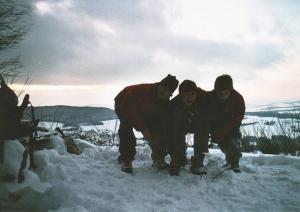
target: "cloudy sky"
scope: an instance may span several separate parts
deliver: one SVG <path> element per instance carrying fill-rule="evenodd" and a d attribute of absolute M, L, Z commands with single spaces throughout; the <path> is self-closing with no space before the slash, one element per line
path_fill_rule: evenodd
<path fill-rule="evenodd" d="M 28 0 L 33 9 L 30 19 L 33 25 L 27 37 L 17 50 L 23 55 L 24 71 L 32 72 L 30 86 L 26 87 L 27 92 L 31 93 L 33 101 L 36 105 L 53 105 L 57 104 L 74 105 L 88 105 L 113 107 L 113 97 L 126 85 L 158 81 L 170 73 L 177 76 L 178 80 L 191 79 L 204 89 L 211 90 L 215 79 L 218 75 L 226 73 L 233 77 L 235 87 L 244 97 L 248 105 L 300 99 L 300 1 L 295 0 L 186 0 L 48 0 Z"/>

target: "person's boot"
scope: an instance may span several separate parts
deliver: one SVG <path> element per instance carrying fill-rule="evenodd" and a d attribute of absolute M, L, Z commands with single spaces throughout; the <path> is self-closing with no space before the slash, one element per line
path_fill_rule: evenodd
<path fill-rule="evenodd" d="M 206 172 L 205 168 L 203 164 L 204 154 L 202 157 L 202 155 L 200 156 L 193 156 L 191 159 L 191 166 L 190 170 L 193 174 L 200 175 L 206 174 Z"/>
<path fill-rule="evenodd" d="M 177 159 L 173 158 L 172 157 L 170 164 L 169 170 L 169 174 L 172 176 L 179 176 L 180 168 L 181 164 L 180 163 Z"/>
<path fill-rule="evenodd" d="M 242 172 L 241 171 L 239 167 L 239 161 L 242 155 L 241 154 L 240 152 L 238 155 L 239 156 L 237 156 L 232 160 L 231 164 L 231 168 L 234 172 L 238 173 Z"/>
<path fill-rule="evenodd" d="M 237 163 L 235 163 L 231 165 L 231 168 L 233 172 L 240 173 L 241 171 L 239 167 L 239 164 Z"/>
<path fill-rule="evenodd" d="M 156 168 L 161 170 L 162 169 L 167 169 L 169 168 L 169 164 L 165 162 L 164 158 L 160 159 L 153 159 L 153 164 L 152 166 Z"/>
<path fill-rule="evenodd" d="M 132 174 L 133 172 L 132 161 L 130 160 L 123 160 L 125 161 L 121 161 L 121 171 L 125 172 L 126 173 Z"/>
<path fill-rule="evenodd" d="M 130 160 L 122 159 L 122 157 L 120 154 L 117 159 L 119 164 L 121 165 L 121 171 L 125 172 L 126 173 L 132 174 L 133 173 L 132 160 Z"/>

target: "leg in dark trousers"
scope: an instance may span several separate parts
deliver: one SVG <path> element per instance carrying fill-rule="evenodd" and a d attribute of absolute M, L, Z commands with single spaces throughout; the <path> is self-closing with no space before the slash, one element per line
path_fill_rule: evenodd
<path fill-rule="evenodd" d="M 194 155 L 191 159 L 191 166 L 190 171 L 194 174 L 201 175 L 206 173 L 204 166 L 204 163 L 203 163 L 205 155 L 208 151 L 209 130 L 209 126 L 207 122 L 203 120 L 200 124 L 197 119 L 196 121 L 198 123 L 193 125 L 194 139 Z"/>
<path fill-rule="evenodd" d="M 204 153 L 208 153 L 208 149 L 209 133 L 209 126 L 207 122 L 203 121 L 202 123 L 197 125 L 197 127 L 194 131 L 194 156 L 196 157 L 200 156 Z"/>
<path fill-rule="evenodd" d="M 172 130 L 172 135 L 168 145 L 170 147 L 168 147 L 170 154 L 171 158 L 173 158 L 177 160 L 181 165 L 185 165 L 186 163 L 186 148 L 185 137 L 187 133 L 183 128 L 179 127 L 177 128 Z M 179 124 L 178 126 L 180 126 Z"/>
<path fill-rule="evenodd" d="M 150 143 L 149 144 L 151 148 L 152 152 L 151 157 L 153 161 L 153 167 L 160 169 L 165 169 L 169 167 L 169 166 L 170 165 L 165 162 L 165 157 L 167 153 L 167 143 L 166 120 L 165 120 L 163 115 L 159 116 L 157 116 L 153 119 L 151 121 L 147 121 L 147 125 L 150 132 L 152 138 L 152 142 Z"/>
<path fill-rule="evenodd" d="M 170 167 L 168 166 L 170 165 L 165 162 L 165 157 L 167 154 L 167 144 L 168 140 L 167 131 L 168 127 L 167 124 L 168 124 L 167 120 L 168 116 L 166 110 L 162 110 L 155 114 L 154 114 L 150 117 L 145 118 L 146 125 L 149 131 L 152 138 L 152 141 L 148 143 L 152 151 L 151 157 L 153 161 L 153 167 L 155 167 L 159 169 L 164 169 Z"/>
<path fill-rule="evenodd" d="M 154 143 L 151 143 L 149 144 L 151 148 L 152 152 L 151 156 L 152 160 L 164 160 L 165 155 L 166 157 L 167 149 L 166 142 L 164 141 L 163 136 L 154 132 L 151 133 L 152 137 Z"/>
<path fill-rule="evenodd" d="M 134 157 L 136 153 L 136 148 L 135 150 L 136 143 L 136 139 L 133 132 L 133 127 L 131 126 L 125 121 L 120 118 L 120 126 L 118 132 L 120 140 L 119 147 L 120 156 L 119 157 L 119 162 L 122 161 L 130 161 L 134 160 Z"/>
<path fill-rule="evenodd" d="M 170 154 L 171 158 L 170 168 L 169 171 L 170 175 L 179 175 L 180 169 L 180 167 L 187 164 L 186 153 L 186 144 L 185 142 L 186 130 L 181 127 L 181 125 L 174 125 L 173 124 L 174 128 L 172 128 L 171 133 L 170 140 L 168 144 L 168 150 Z"/>
<path fill-rule="evenodd" d="M 232 168 L 239 168 L 239 161 L 242 155 L 241 153 L 239 143 L 240 145 L 240 138 L 236 136 L 229 136 L 221 142 L 220 143 L 219 145 L 222 151 L 225 155 L 226 162 L 231 165 Z"/>
<path fill-rule="evenodd" d="M 177 163 L 177 161 L 180 165 L 184 165 L 187 163 L 186 156 L 186 145 L 185 141 L 186 135 L 190 130 L 190 126 L 185 117 L 185 111 L 180 108 L 175 108 L 169 113 L 168 126 L 168 150 L 170 153 L 171 158 Z"/>

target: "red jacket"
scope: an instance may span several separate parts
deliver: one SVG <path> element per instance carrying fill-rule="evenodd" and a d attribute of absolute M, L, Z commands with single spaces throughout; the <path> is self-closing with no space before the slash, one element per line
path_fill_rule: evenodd
<path fill-rule="evenodd" d="M 225 103 L 221 103 L 218 99 L 215 89 L 214 91 L 209 92 L 210 100 L 210 104 L 212 108 L 213 112 L 216 116 L 216 120 L 214 124 L 213 123 L 212 136 L 213 140 L 220 141 L 223 139 L 235 130 L 239 128 L 244 117 L 245 111 L 245 103 L 243 98 L 241 94 L 234 90 L 231 92 L 231 96 L 229 98 Z"/>
<path fill-rule="evenodd" d="M 137 130 L 142 131 L 147 128 L 146 123 L 147 121 L 157 115 L 159 111 L 165 107 L 169 100 L 168 99 L 163 101 L 157 98 L 157 93 L 158 83 L 153 83 L 151 84 L 141 84 L 129 86 L 124 88 L 115 98 L 115 109 L 117 113 Z"/>

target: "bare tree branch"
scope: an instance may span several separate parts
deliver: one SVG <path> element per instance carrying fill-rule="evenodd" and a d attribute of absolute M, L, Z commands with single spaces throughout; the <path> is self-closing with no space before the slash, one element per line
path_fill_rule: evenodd
<path fill-rule="evenodd" d="M 0 0 L 0 52 L 3 56 L 4 52 L 15 47 L 22 41 L 23 41 L 26 35 L 30 29 L 30 24 L 26 23 L 24 17 L 29 15 L 31 12 L 31 7 L 23 4 L 17 3 L 11 0 Z M 1 56 L 0 63 L 0 74 L 3 76 L 7 83 L 12 83 L 19 77 L 25 77 L 21 75 L 21 69 L 23 66 L 21 62 L 21 55 L 18 55 L 11 58 L 2 58 Z"/>

